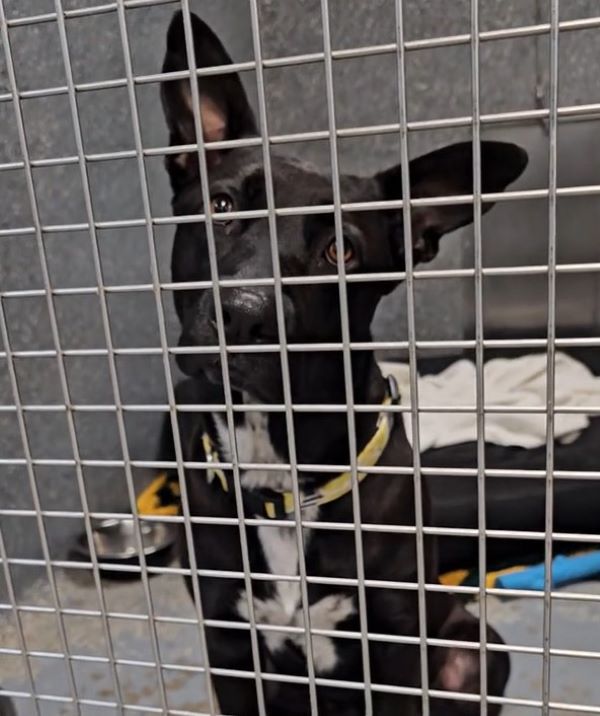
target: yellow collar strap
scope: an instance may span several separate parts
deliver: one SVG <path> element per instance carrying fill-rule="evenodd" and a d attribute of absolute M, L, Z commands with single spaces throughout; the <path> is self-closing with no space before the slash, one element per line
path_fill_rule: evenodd
<path fill-rule="evenodd" d="M 394 414 L 390 411 L 381 411 L 377 420 L 375 433 L 357 457 L 358 479 L 360 484 L 369 473 L 360 470 L 377 464 L 389 441 L 394 421 Z M 293 493 L 289 491 L 279 492 L 272 490 L 257 490 L 250 493 L 259 498 L 249 500 L 251 507 L 255 513 L 262 512 L 262 516 L 272 519 L 285 519 L 287 515 L 294 513 Z M 338 499 L 351 491 L 352 487 L 351 471 L 338 475 L 319 487 L 315 492 L 302 496 L 300 505 L 301 509 L 313 506 L 320 506 Z M 219 468 L 209 468 L 206 473 L 208 482 L 212 483 L 217 478 L 223 491 L 230 492 L 226 474 Z M 207 462 L 219 462 L 219 456 L 209 435 L 205 432 L 202 436 L 202 442 Z M 383 402 L 384 407 L 398 401 L 398 392 L 395 380 L 388 376 L 389 389 L 388 394 Z"/>

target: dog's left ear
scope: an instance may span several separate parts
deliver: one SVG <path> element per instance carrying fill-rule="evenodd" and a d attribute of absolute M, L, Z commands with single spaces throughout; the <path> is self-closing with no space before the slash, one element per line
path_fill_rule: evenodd
<path fill-rule="evenodd" d="M 432 197 L 457 196 L 473 193 L 473 155 L 471 141 L 445 147 L 410 161 L 410 199 Z M 472 222 L 473 218 L 473 204 L 462 204 L 412 207 L 411 216 L 414 263 L 429 261 L 438 254 L 439 240 L 442 236 Z M 528 162 L 527 153 L 517 145 L 502 142 L 486 141 L 481 143 L 481 184 L 483 193 L 501 192 L 521 175 Z M 376 175 L 386 200 L 401 199 L 403 195 L 402 188 L 401 167 L 397 165 Z M 402 211 L 397 211 L 391 222 L 391 237 L 394 255 L 398 258 L 404 270 L 404 249 L 402 223 Z M 484 213 L 492 208 L 493 202 L 484 202 L 481 207 Z"/>
<path fill-rule="evenodd" d="M 430 659 L 429 668 L 431 689 L 472 694 L 480 694 L 480 652 L 478 647 L 472 648 L 437 646 L 430 650 Z M 460 642 L 479 642 L 479 620 L 462 607 L 457 605 L 450 615 L 437 637 L 441 639 Z M 503 651 L 487 651 L 487 695 L 503 696 L 510 672 L 510 662 L 508 653 Z M 450 693 L 448 699 L 431 699 L 431 708 L 432 716 L 477 716 L 480 712 L 480 703 L 472 701 L 452 700 Z M 493 628 L 487 625 L 487 643 L 502 644 L 503 640 Z M 495 704 L 488 704 L 488 713 L 492 716 L 499 714 L 502 706 Z"/>
<path fill-rule="evenodd" d="M 198 79 L 200 103 L 200 116 L 204 140 L 208 142 L 237 139 L 257 134 L 255 118 L 238 73 L 229 72 L 225 74 L 202 76 Z M 166 119 L 169 127 L 171 146 L 196 143 L 196 135 L 190 78 L 164 81 L 161 87 L 161 98 Z M 232 64 L 232 60 L 219 39 L 206 23 L 191 13 L 191 21 L 195 60 L 198 69 Z M 178 11 L 173 17 L 167 33 L 167 49 L 163 66 L 163 73 L 189 70 L 183 11 Z M 197 152 L 167 155 L 167 167 L 174 185 L 197 172 Z M 220 153 L 212 151 L 207 154 L 208 161 L 218 161 Z"/>

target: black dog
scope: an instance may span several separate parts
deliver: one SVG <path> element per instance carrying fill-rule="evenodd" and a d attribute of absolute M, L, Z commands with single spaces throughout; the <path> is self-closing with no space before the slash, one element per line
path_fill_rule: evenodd
<path fill-rule="evenodd" d="M 273 276 L 267 219 L 220 219 L 219 213 L 267 208 L 261 147 L 208 152 L 211 206 L 203 207 L 196 151 L 167 156 L 176 215 L 212 212 L 220 278 L 248 280 Z M 268 524 L 268 518 L 290 518 L 290 472 L 253 469 L 240 473 L 246 517 L 264 517 L 266 525 L 246 529 L 252 572 L 298 576 L 298 556 L 294 529 Z M 401 210 L 344 212 L 345 264 L 347 273 L 372 273 L 405 269 Z M 259 642 L 266 708 L 269 716 L 310 714 L 308 685 L 270 680 L 268 674 L 307 676 L 306 645 L 301 633 L 259 630 Z M 335 274 L 337 257 L 332 213 L 277 217 L 280 263 L 283 277 Z M 339 290 L 337 284 L 284 285 L 283 308 L 289 343 L 341 342 Z M 420 697 L 386 693 L 377 686 L 420 686 L 419 645 L 371 639 L 369 656 L 375 716 L 420 714 Z M 255 119 L 237 74 L 200 78 L 201 116 L 205 141 L 231 140 L 258 134 Z M 226 339 L 229 345 L 277 343 L 274 288 L 254 285 L 221 290 Z M 291 390 L 294 404 L 346 404 L 341 351 L 308 351 L 289 353 Z M 412 198 L 472 193 L 472 146 L 468 143 L 452 145 L 410 162 Z M 294 420 L 298 464 L 347 465 L 350 461 L 345 413 L 296 412 Z M 370 474 L 359 484 L 362 523 L 415 525 L 413 480 L 411 475 Z M 236 413 L 236 452 L 240 463 L 288 463 L 289 457 L 285 418 L 281 412 Z M 275 353 L 230 353 L 228 365 L 236 403 L 283 403 L 280 357 Z M 362 536 L 366 579 L 417 583 L 415 535 L 365 531 Z M 299 476 L 303 520 L 350 524 L 353 516 L 349 477 L 306 471 Z M 400 420 L 358 411 L 356 415 L 356 443 L 369 465 L 410 466 L 412 455 Z M 304 546 L 308 576 L 356 579 L 354 531 L 304 528 Z M 365 593 L 369 634 L 419 636 L 416 590 L 370 586 Z M 332 204 L 331 178 L 292 158 L 272 157 L 276 206 L 281 207 Z M 233 454 L 223 413 L 182 412 L 180 420 L 184 457 L 188 461 L 231 460 Z M 316 630 L 359 631 L 357 588 L 315 581 L 308 584 L 311 625 Z M 458 692 L 479 693 L 479 649 L 435 646 L 428 649 L 429 688 Z M 473 221 L 472 205 L 415 207 L 412 212 L 413 261 L 428 261 L 437 254 L 439 237 Z M 269 581 L 253 580 L 254 613 L 258 624 L 303 628 L 299 581 Z M 312 637 L 313 661 L 317 678 L 361 682 L 364 677 L 360 640 L 321 634 Z M 189 469 L 186 480 L 192 514 L 213 517 L 236 517 L 233 476 L 227 472 Z M 199 569 L 243 572 L 238 526 L 193 524 L 195 556 Z M 175 291 L 176 309 L 182 326 L 180 346 L 209 346 L 217 343 L 214 299 L 208 290 Z M 220 364 L 216 354 L 179 354 L 179 365 L 190 378 L 178 387 L 177 398 L 180 403 L 216 404 L 224 401 Z M 479 641 L 479 624 L 452 595 L 430 591 L 426 600 L 429 638 Z M 182 223 L 177 228 L 172 261 L 173 279 L 178 282 L 202 281 L 210 278 L 206 232 L 202 223 Z M 201 577 L 200 586 L 205 617 L 213 620 L 248 621 L 248 604 L 242 578 Z M 481 147 L 483 192 L 499 192 L 520 175 L 527 163 L 526 152 L 511 144 L 485 141 Z M 196 142 L 189 79 L 165 81 L 161 94 L 173 146 Z M 253 671 L 249 630 L 208 627 L 210 667 Z M 370 341 L 370 322 L 380 297 L 394 287 L 391 282 L 364 281 L 348 284 L 348 308 L 352 341 Z M 377 405 L 395 399 L 370 350 L 351 356 L 355 403 Z M 401 171 L 397 165 L 370 178 L 341 177 L 343 202 L 401 198 Z M 254 679 L 219 675 L 213 680 L 223 714 L 249 716 L 259 713 Z M 322 683 L 316 688 L 321 716 L 360 716 L 366 710 L 363 691 Z M 200 19 L 192 17 L 197 67 L 224 65 L 232 62 L 216 36 Z M 177 14 L 169 28 L 164 72 L 188 69 L 183 18 Z M 488 694 L 502 695 L 510 669 L 506 652 L 488 653 Z M 430 700 L 432 714 L 479 714 L 479 704 L 450 698 Z M 435 543 L 425 538 L 425 568 L 427 583 L 437 583 Z M 487 640 L 500 643 L 498 633 L 488 627 Z"/>

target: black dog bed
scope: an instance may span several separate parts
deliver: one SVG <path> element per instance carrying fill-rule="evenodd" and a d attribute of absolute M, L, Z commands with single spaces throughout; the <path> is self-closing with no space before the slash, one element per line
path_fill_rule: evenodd
<path fill-rule="evenodd" d="M 486 520 L 488 529 L 545 532 L 545 478 L 486 477 Z M 555 478 L 553 487 L 554 505 L 554 532 L 596 535 L 600 533 L 600 479 Z M 440 527 L 478 528 L 477 478 L 469 476 L 427 475 L 427 480 L 432 502 L 432 525 Z M 600 471 L 600 417 L 592 417 L 589 427 L 572 443 L 565 445 L 556 442 L 554 456 L 556 470 L 581 471 Z M 544 541 L 539 539 L 488 538 L 486 544 L 488 572 L 512 564 L 533 563 L 544 559 Z M 485 444 L 485 461 L 487 469 L 513 469 L 546 470 L 546 446 L 528 449 Z M 459 569 L 476 569 L 478 562 L 478 538 L 443 536 L 439 538 L 441 573 Z M 465 443 L 426 451 L 422 455 L 422 466 L 452 468 L 474 468 L 477 464 L 477 443 Z M 567 352 L 588 365 L 594 374 L 600 374 L 600 358 L 595 350 Z M 419 361 L 419 371 L 423 374 L 439 372 L 457 358 Z M 584 541 L 578 543 L 554 540 L 553 553 L 570 552 L 593 545 Z M 507 351 L 493 355 L 486 354 L 486 359 L 501 355 L 508 358 Z"/>

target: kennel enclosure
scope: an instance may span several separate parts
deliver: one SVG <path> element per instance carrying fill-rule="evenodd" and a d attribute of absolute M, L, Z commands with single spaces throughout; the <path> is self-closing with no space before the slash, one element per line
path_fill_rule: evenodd
<path fill-rule="evenodd" d="M 475 229 L 447 239 L 435 263 L 407 269 L 406 282 L 384 302 L 373 325 L 374 344 L 383 358 L 409 359 L 414 400 L 408 411 L 418 417 L 417 372 L 424 359 L 472 351 L 478 370 L 477 404 L 464 407 L 478 415 L 477 466 L 455 471 L 476 485 L 478 523 L 475 528 L 415 525 L 415 529 L 475 541 L 483 569 L 490 539 L 538 540 L 549 565 L 553 541 L 594 542 L 593 533 L 557 535 L 553 526 L 554 482 L 598 479 L 597 470 L 554 469 L 553 415 L 562 408 L 553 401 L 552 374 L 556 350 L 596 351 L 600 301 L 597 239 L 599 178 L 597 59 L 600 55 L 600 16 L 595 2 L 456 2 L 449 13 L 447 3 L 381 0 L 349 8 L 340 0 L 299 2 L 292 7 L 266 1 L 203 3 L 132 0 L 113 2 L 4 2 L 0 2 L 2 50 L 0 57 L 0 330 L 3 344 L 0 389 L 2 611 L 12 626 L 11 641 L 0 645 L 8 680 L 0 675 L 20 714 L 71 713 L 217 713 L 201 661 L 171 662 L 164 658 L 164 628 L 194 629 L 201 653 L 204 627 L 199 593 L 182 618 L 157 593 L 156 578 L 181 581 L 181 568 L 140 565 L 137 601 L 117 587 L 113 597 L 93 548 L 87 565 L 68 556 L 67 548 L 82 529 L 90 536 L 93 517 L 134 515 L 139 547 L 141 518 L 134 511 L 137 489 L 162 466 L 154 461 L 160 418 L 177 414 L 174 396 L 177 329 L 173 312 L 169 257 L 174 224 L 162 160 L 169 149 L 158 96 L 165 29 L 175 8 L 202 13 L 227 43 L 260 118 L 260 136 L 250 141 L 263 146 L 267 184 L 270 152 L 289 149 L 332 170 L 337 235 L 344 209 L 339 194 L 339 172 L 366 173 L 457 139 L 499 138 L 522 144 L 531 155 L 528 173 L 500 199 L 492 217 L 481 218 L 480 169 L 475 151 Z M 539 478 L 546 486 L 544 530 L 486 534 L 486 481 L 493 476 L 483 460 L 484 399 L 483 362 L 493 350 L 506 355 L 511 351 L 544 350 L 548 358 L 548 404 L 531 408 L 548 414 L 548 440 L 542 469 L 499 471 L 505 479 Z M 552 694 L 561 663 L 596 665 L 596 649 L 571 640 L 553 642 L 552 612 L 589 605 L 589 619 L 598 596 L 593 587 L 553 592 L 547 571 L 545 590 L 520 595 L 525 603 L 541 600 L 541 624 L 531 643 L 507 641 L 513 656 L 535 660 L 536 683 L 505 694 L 506 712 L 593 713 L 600 711 L 598 692 Z M 119 628 L 130 621 L 145 624 L 143 658 L 119 655 Z M 199 700 L 178 700 L 170 677 L 178 671 L 197 675 Z M 97 663 L 107 670 L 105 696 L 100 695 L 79 667 Z M 127 694 L 125 671 L 150 673 L 150 692 Z M 480 614 L 499 594 L 482 582 L 456 590 L 480 596 Z M 99 641 L 84 653 L 71 625 L 78 620 L 80 631 L 92 622 Z M 272 194 L 266 211 L 274 259 L 277 255 L 277 211 Z M 74 607 L 68 576 L 82 573 L 90 580 Z M 36 639 L 37 624 L 52 621 L 56 632 L 41 649 Z M 440 470 L 423 465 L 415 449 L 415 483 Z M 350 350 L 347 315 L 342 316 L 347 387 Z M 281 336 L 272 351 L 282 351 L 284 382 L 286 351 L 297 350 Z M 359 635 L 367 662 L 368 627 L 364 615 Z M 183 492 L 183 515 L 162 520 L 191 525 Z M 50 680 L 39 677 L 50 663 L 61 665 Z M 277 294 L 287 285 L 275 270 L 271 278 Z M 279 408 L 293 422 L 289 397 Z M 340 281 L 341 306 L 344 302 L 349 276 Z M 262 625 L 248 623 L 256 643 Z M 422 606 L 429 585 L 417 584 Z M 360 565 L 360 528 L 356 523 L 356 549 Z M 223 406 L 231 427 L 234 404 Z M 214 349 L 226 360 L 228 348 L 222 343 Z M 209 288 L 219 289 L 217 266 Z M 348 395 L 350 436 L 354 412 Z M 268 677 L 256 666 L 257 684 Z M 319 680 L 308 668 L 311 687 Z"/>

